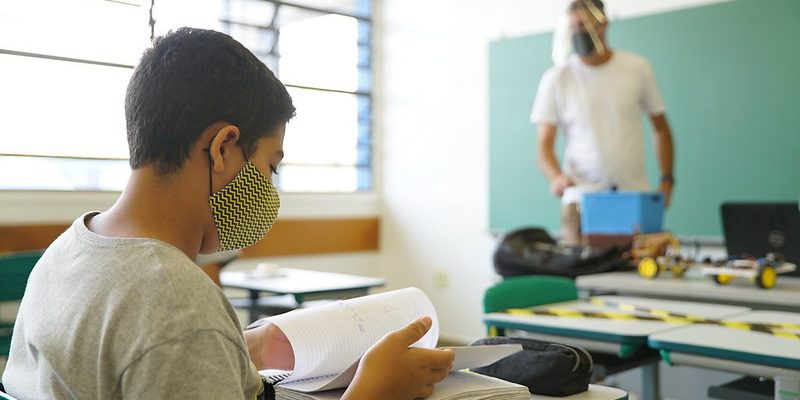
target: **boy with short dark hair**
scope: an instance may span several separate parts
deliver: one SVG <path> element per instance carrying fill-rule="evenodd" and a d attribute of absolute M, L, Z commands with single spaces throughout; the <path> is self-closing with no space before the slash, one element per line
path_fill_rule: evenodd
<path fill-rule="evenodd" d="M 50 247 L 33 270 L 17 317 L 10 356 L 2 380 L 8 392 L 16 397 L 61 399 L 180 398 L 249 399 L 268 394 L 256 369 L 293 369 L 293 348 L 278 328 L 269 324 L 243 333 L 233 309 L 225 296 L 192 260 L 200 253 L 237 249 L 254 244 L 270 230 L 278 212 L 279 198 L 271 178 L 283 156 L 284 125 L 296 112 L 286 88 L 253 54 L 227 35 L 207 30 L 183 28 L 155 40 L 152 48 L 145 52 L 129 83 L 125 105 L 132 174 L 119 200 L 107 212 L 81 215 Z M 364 355 L 355 379 L 343 397 L 347 399 L 410 399 L 430 395 L 434 384 L 446 377 L 452 361 L 452 351 L 408 348 L 430 328 L 431 321 L 426 316 L 385 337 Z M 382 379 L 389 370 L 393 379 Z"/>

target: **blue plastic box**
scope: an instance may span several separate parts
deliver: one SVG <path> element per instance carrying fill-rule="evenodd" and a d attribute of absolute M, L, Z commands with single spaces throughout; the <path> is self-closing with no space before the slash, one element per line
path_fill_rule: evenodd
<path fill-rule="evenodd" d="M 612 192 L 584 193 L 581 205 L 581 234 L 621 234 L 650 233 L 662 231 L 663 205 L 664 201 L 661 192 L 644 192 L 626 191 L 620 192 L 610 191 Z"/>

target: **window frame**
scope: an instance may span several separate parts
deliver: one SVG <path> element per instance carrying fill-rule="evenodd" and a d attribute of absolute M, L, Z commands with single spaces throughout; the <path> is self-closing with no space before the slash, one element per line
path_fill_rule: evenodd
<path fill-rule="evenodd" d="M 373 121 L 374 99 L 373 95 L 374 81 L 373 41 L 374 31 L 374 0 L 354 0 L 360 4 L 356 7 L 366 10 L 363 15 L 322 7 L 317 7 L 279 0 L 260 0 L 264 2 L 273 4 L 274 9 L 270 25 L 265 25 L 236 21 L 226 16 L 218 19 L 226 33 L 231 33 L 231 26 L 240 26 L 273 32 L 273 42 L 268 53 L 257 55 L 273 57 L 277 62 L 280 58 L 280 50 L 278 45 L 280 36 L 280 28 L 276 26 L 281 6 L 322 14 L 331 14 L 353 18 L 358 21 L 358 66 L 358 89 L 354 91 L 323 87 L 284 83 L 285 87 L 304 90 L 355 95 L 358 103 L 357 112 L 358 136 L 356 146 L 357 155 L 355 164 L 345 166 L 355 168 L 357 174 L 355 192 L 294 191 L 290 193 L 358 193 L 374 191 L 376 187 L 374 153 L 374 126 Z M 284 166 L 305 167 L 343 167 L 337 164 L 311 164 L 282 162 Z M 280 174 L 277 175 L 278 188 L 281 189 Z M 224 0 L 225 5 L 229 4 L 231 0 Z M 276 75 L 280 78 L 280 71 L 276 71 Z"/>
<path fill-rule="evenodd" d="M 358 65 L 358 88 L 354 91 L 294 84 L 285 84 L 290 88 L 323 92 L 342 93 L 356 96 L 358 106 L 356 115 L 358 130 L 356 146 L 356 159 L 353 165 L 348 164 L 343 166 L 356 170 L 356 187 L 354 191 L 294 191 L 286 193 L 309 194 L 348 194 L 371 193 L 376 190 L 377 180 L 375 157 L 373 112 L 374 108 L 374 98 L 373 93 L 374 83 L 373 39 L 374 35 L 374 0 L 356 0 L 357 5 L 365 10 L 364 15 L 322 7 L 315 7 L 297 3 L 278 0 L 260 0 L 274 5 L 275 9 L 272 26 L 264 26 L 242 22 L 233 21 L 221 15 L 219 21 L 223 26 L 235 24 L 271 30 L 275 32 L 274 39 L 270 54 L 279 59 L 277 44 L 279 39 L 280 29 L 274 27 L 278 14 L 279 7 L 289 7 L 318 13 L 340 15 L 353 18 L 358 21 Z M 13 50 L 0 48 L 0 54 L 37 58 L 102 66 L 134 69 L 134 65 L 122 64 L 111 62 Z M 38 192 L 119 193 L 117 189 L 66 189 L 48 188 L 44 189 L 0 188 L 0 193 L 9 192 L 19 192 L 34 193 Z M 22 157 L 56 159 L 119 161 L 124 160 L 116 157 L 83 157 L 4 153 L 0 150 L 0 157 Z M 154 37 L 157 22 L 152 15 L 156 0 L 150 0 L 149 5 L 149 15 L 150 39 Z M 344 165 L 328 164 L 295 163 L 286 165 L 305 167 L 309 166 L 320 167 L 340 167 Z"/>

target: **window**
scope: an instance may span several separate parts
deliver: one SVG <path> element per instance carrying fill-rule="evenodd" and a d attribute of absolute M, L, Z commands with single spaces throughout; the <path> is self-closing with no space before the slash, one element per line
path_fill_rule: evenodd
<path fill-rule="evenodd" d="M 132 69 L 151 37 L 181 26 L 205 27 L 229 33 L 256 54 L 287 86 L 299 112 L 287 126 L 285 145 L 286 157 L 275 180 L 283 192 L 354 192 L 372 190 L 372 125 L 371 0 L 301 0 L 292 3 L 268 0 L 232 0 L 106 1 L 96 0 L 80 2 L 18 2 L 0 7 L 0 86 L 11 90 L 0 92 L 0 109 L 14 117 L 10 128 L 0 132 L 0 171 L 16 170 L 17 174 L 0 174 L 0 189 L 91 190 L 121 190 L 129 174 L 124 127 L 124 92 Z"/>
<path fill-rule="evenodd" d="M 121 190 L 129 175 L 123 105 L 126 86 L 136 61 L 149 42 L 149 8 L 134 1 L 125 2 L 93 1 L 71 2 L 32 0 L 0 3 L 0 109 L 4 123 L 0 132 L 0 172 L 0 189 L 90 190 Z"/>

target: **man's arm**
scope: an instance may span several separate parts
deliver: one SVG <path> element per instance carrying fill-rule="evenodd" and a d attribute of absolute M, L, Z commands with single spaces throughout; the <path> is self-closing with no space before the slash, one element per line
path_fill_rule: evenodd
<path fill-rule="evenodd" d="M 557 196 L 561 196 L 566 188 L 573 185 L 573 182 L 563 174 L 555 153 L 555 145 L 557 130 L 557 126 L 551 123 L 538 122 L 538 139 L 537 154 L 538 164 L 540 169 L 550 182 L 550 189 L 551 193 Z"/>
<path fill-rule="evenodd" d="M 659 190 L 664 194 L 665 207 L 670 206 L 672 192 L 674 184 L 673 171 L 673 161 L 674 157 L 673 150 L 673 141 L 670 126 L 664 113 L 651 116 L 651 121 L 653 126 L 654 142 L 658 161 L 661 173 Z"/>

